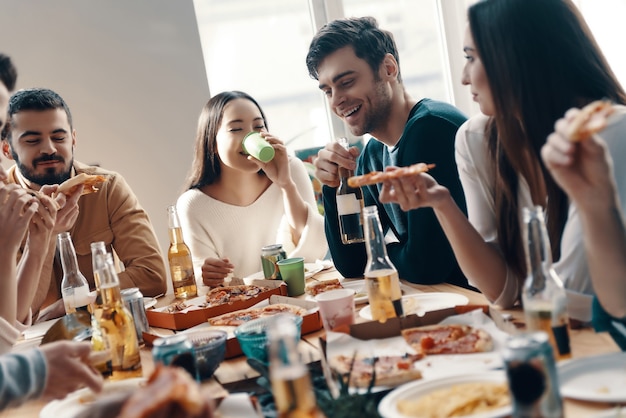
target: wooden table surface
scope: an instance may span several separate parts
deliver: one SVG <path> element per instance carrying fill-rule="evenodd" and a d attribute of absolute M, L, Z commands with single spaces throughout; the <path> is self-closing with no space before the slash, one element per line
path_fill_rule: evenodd
<path fill-rule="evenodd" d="M 607 333 L 595 333 L 590 327 L 571 331 L 570 338 L 573 358 L 577 358 L 614 352 L 619 352 L 619 348 Z M 258 375 L 246 362 L 245 355 L 225 360 L 216 371 L 213 381 L 206 384 L 217 385 L 231 385 L 237 382 L 254 377 Z M 428 285 L 417 285 L 403 281 L 402 286 L 405 294 L 424 292 L 450 292 L 462 294 L 468 297 L 470 304 L 484 305 L 488 302 L 482 294 L 448 284 Z M 564 399 L 565 417 L 588 417 L 600 412 L 615 408 L 616 405 L 586 402 Z M 35 399 L 19 407 L 0 412 L 0 418 L 37 418 L 46 403 Z M 321 330 L 304 336 L 298 346 L 307 361 L 316 361 L 320 359 L 319 349 L 319 337 L 323 335 L 325 331 Z M 143 348 L 141 353 L 144 376 L 148 376 L 152 371 L 154 366 L 149 348 Z M 519 329 L 523 329 L 523 312 L 519 310 L 507 310 L 501 312 L 510 314 L 511 320 Z M 322 280 L 340 277 L 336 270 L 332 269 L 316 274 L 313 280 Z M 159 335 L 169 335 L 172 331 L 159 328 L 151 328 L 152 332 Z M 159 300 L 158 306 L 163 306 L 167 304 L 173 299 L 172 295 L 167 295 Z M 357 321 L 364 321 L 357 315 Z M 363 306 L 357 306 L 357 310 Z"/>

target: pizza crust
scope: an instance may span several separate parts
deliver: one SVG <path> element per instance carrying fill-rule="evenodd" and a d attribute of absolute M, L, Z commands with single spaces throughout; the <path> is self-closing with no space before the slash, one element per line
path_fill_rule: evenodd
<path fill-rule="evenodd" d="M 417 163 L 412 165 L 404 167 L 399 167 L 394 170 L 385 171 L 383 172 L 375 171 L 365 174 L 348 178 L 348 185 L 351 187 L 359 187 L 381 183 L 387 180 L 416 175 L 420 173 L 424 173 L 435 167 L 435 164 Z"/>

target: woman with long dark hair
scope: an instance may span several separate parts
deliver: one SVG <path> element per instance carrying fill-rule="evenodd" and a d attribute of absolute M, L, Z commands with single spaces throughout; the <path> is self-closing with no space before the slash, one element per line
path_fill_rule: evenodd
<path fill-rule="evenodd" d="M 540 156 L 540 150 L 554 129 L 554 124 L 570 108 L 583 106 L 595 100 L 604 98 L 615 102 L 615 113 L 607 132 L 610 152 L 623 158 L 626 154 L 615 127 L 626 124 L 626 95 L 609 66 L 580 13 L 570 0 L 487 0 L 476 3 L 468 11 L 469 25 L 463 45 L 467 60 L 461 82 L 468 85 L 483 114 L 472 118 L 458 130 L 456 141 L 456 160 L 466 197 L 469 221 L 456 206 L 445 189 L 426 174 L 405 180 L 386 183 L 381 199 L 398 202 L 404 210 L 427 206 L 434 209 L 467 279 L 497 305 L 509 307 L 519 302 L 522 284 L 527 274 L 522 229 L 522 208 L 539 205 L 545 208 L 554 265 L 568 292 L 568 310 L 571 318 L 587 322 L 591 318 L 590 307 L 594 292 L 589 276 L 577 210 L 551 176 Z M 623 200 L 626 195 L 626 184 L 618 185 Z"/>
<path fill-rule="evenodd" d="M 185 186 L 187 190 L 178 198 L 177 205 L 185 240 L 191 249 L 197 281 L 212 286 L 220 284 L 226 276 L 245 277 L 261 270 L 260 252 L 264 245 L 281 243 L 289 256 L 303 256 L 307 262 L 325 257 L 327 246 L 324 231 L 323 218 L 318 211 L 311 182 L 302 161 L 289 155 L 284 144 L 267 130 L 266 116 L 255 99 L 241 91 L 225 91 L 211 98 L 204 107 L 199 118 L 193 163 Z M 242 141 L 245 135 L 253 131 L 260 132 L 275 150 L 275 157 L 266 163 L 247 155 L 242 148 Z"/>

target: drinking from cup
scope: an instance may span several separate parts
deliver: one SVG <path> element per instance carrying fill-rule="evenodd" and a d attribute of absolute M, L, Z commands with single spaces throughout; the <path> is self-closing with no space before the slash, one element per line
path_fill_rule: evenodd
<path fill-rule="evenodd" d="M 270 161 L 274 158 L 275 152 L 274 148 L 261 136 L 259 132 L 249 132 L 244 138 L 242 142 L 242 147 L 244 152 L 261 161 L 266 163 Z"/>
<path fill-rule="evenodd" d="M 283 281 L 287 284 L 288 296 L 298 296 L 304 294 L 305 290 L 305 279 L 304 258 L 300 257 L 297 257 L 276 261 Z"/>
<path fill-rule="evenodd" d="M 355 303 L 354 299 L 355 291 L 352 289 L 337 289 L 318 294 L 315 298 L 318 304 L 323 323 L 324 329 L 328 331 L 343 325 L 350 325 L 354 323 L 355 317 Z"/>

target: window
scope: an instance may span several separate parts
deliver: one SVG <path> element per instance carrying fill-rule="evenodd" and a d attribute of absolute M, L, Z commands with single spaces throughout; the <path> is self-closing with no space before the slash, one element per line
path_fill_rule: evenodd
<path fill-rule="evenodd" d="M 451 97 L 446 83 L 443 41 L 439 30 L 437 0 L 340 0 L 309 0 L 312 6 L 305 0 L 194 0 L 210 91 L 213 95 L 225 90 L 243 90 L 255 97 L 267 113 L 270 131 L 286 142 L 291 150 L 322 146 L 340 133 L 332 132 L 332 123 L 326 107 L 325 99 L 317 87 L 317 82 L 309 77 L 305 63 L 308 47 L 315 32 L 312 21 L 321 17 L 311 15 L 314 3 L 324 9 L 345 10 L 344 16 L 374 16 L 382 27 L 393 33 L 399 48 L 402 77 L 408 92 L 416 99 L 424 97 L 450 101 Z"/>

